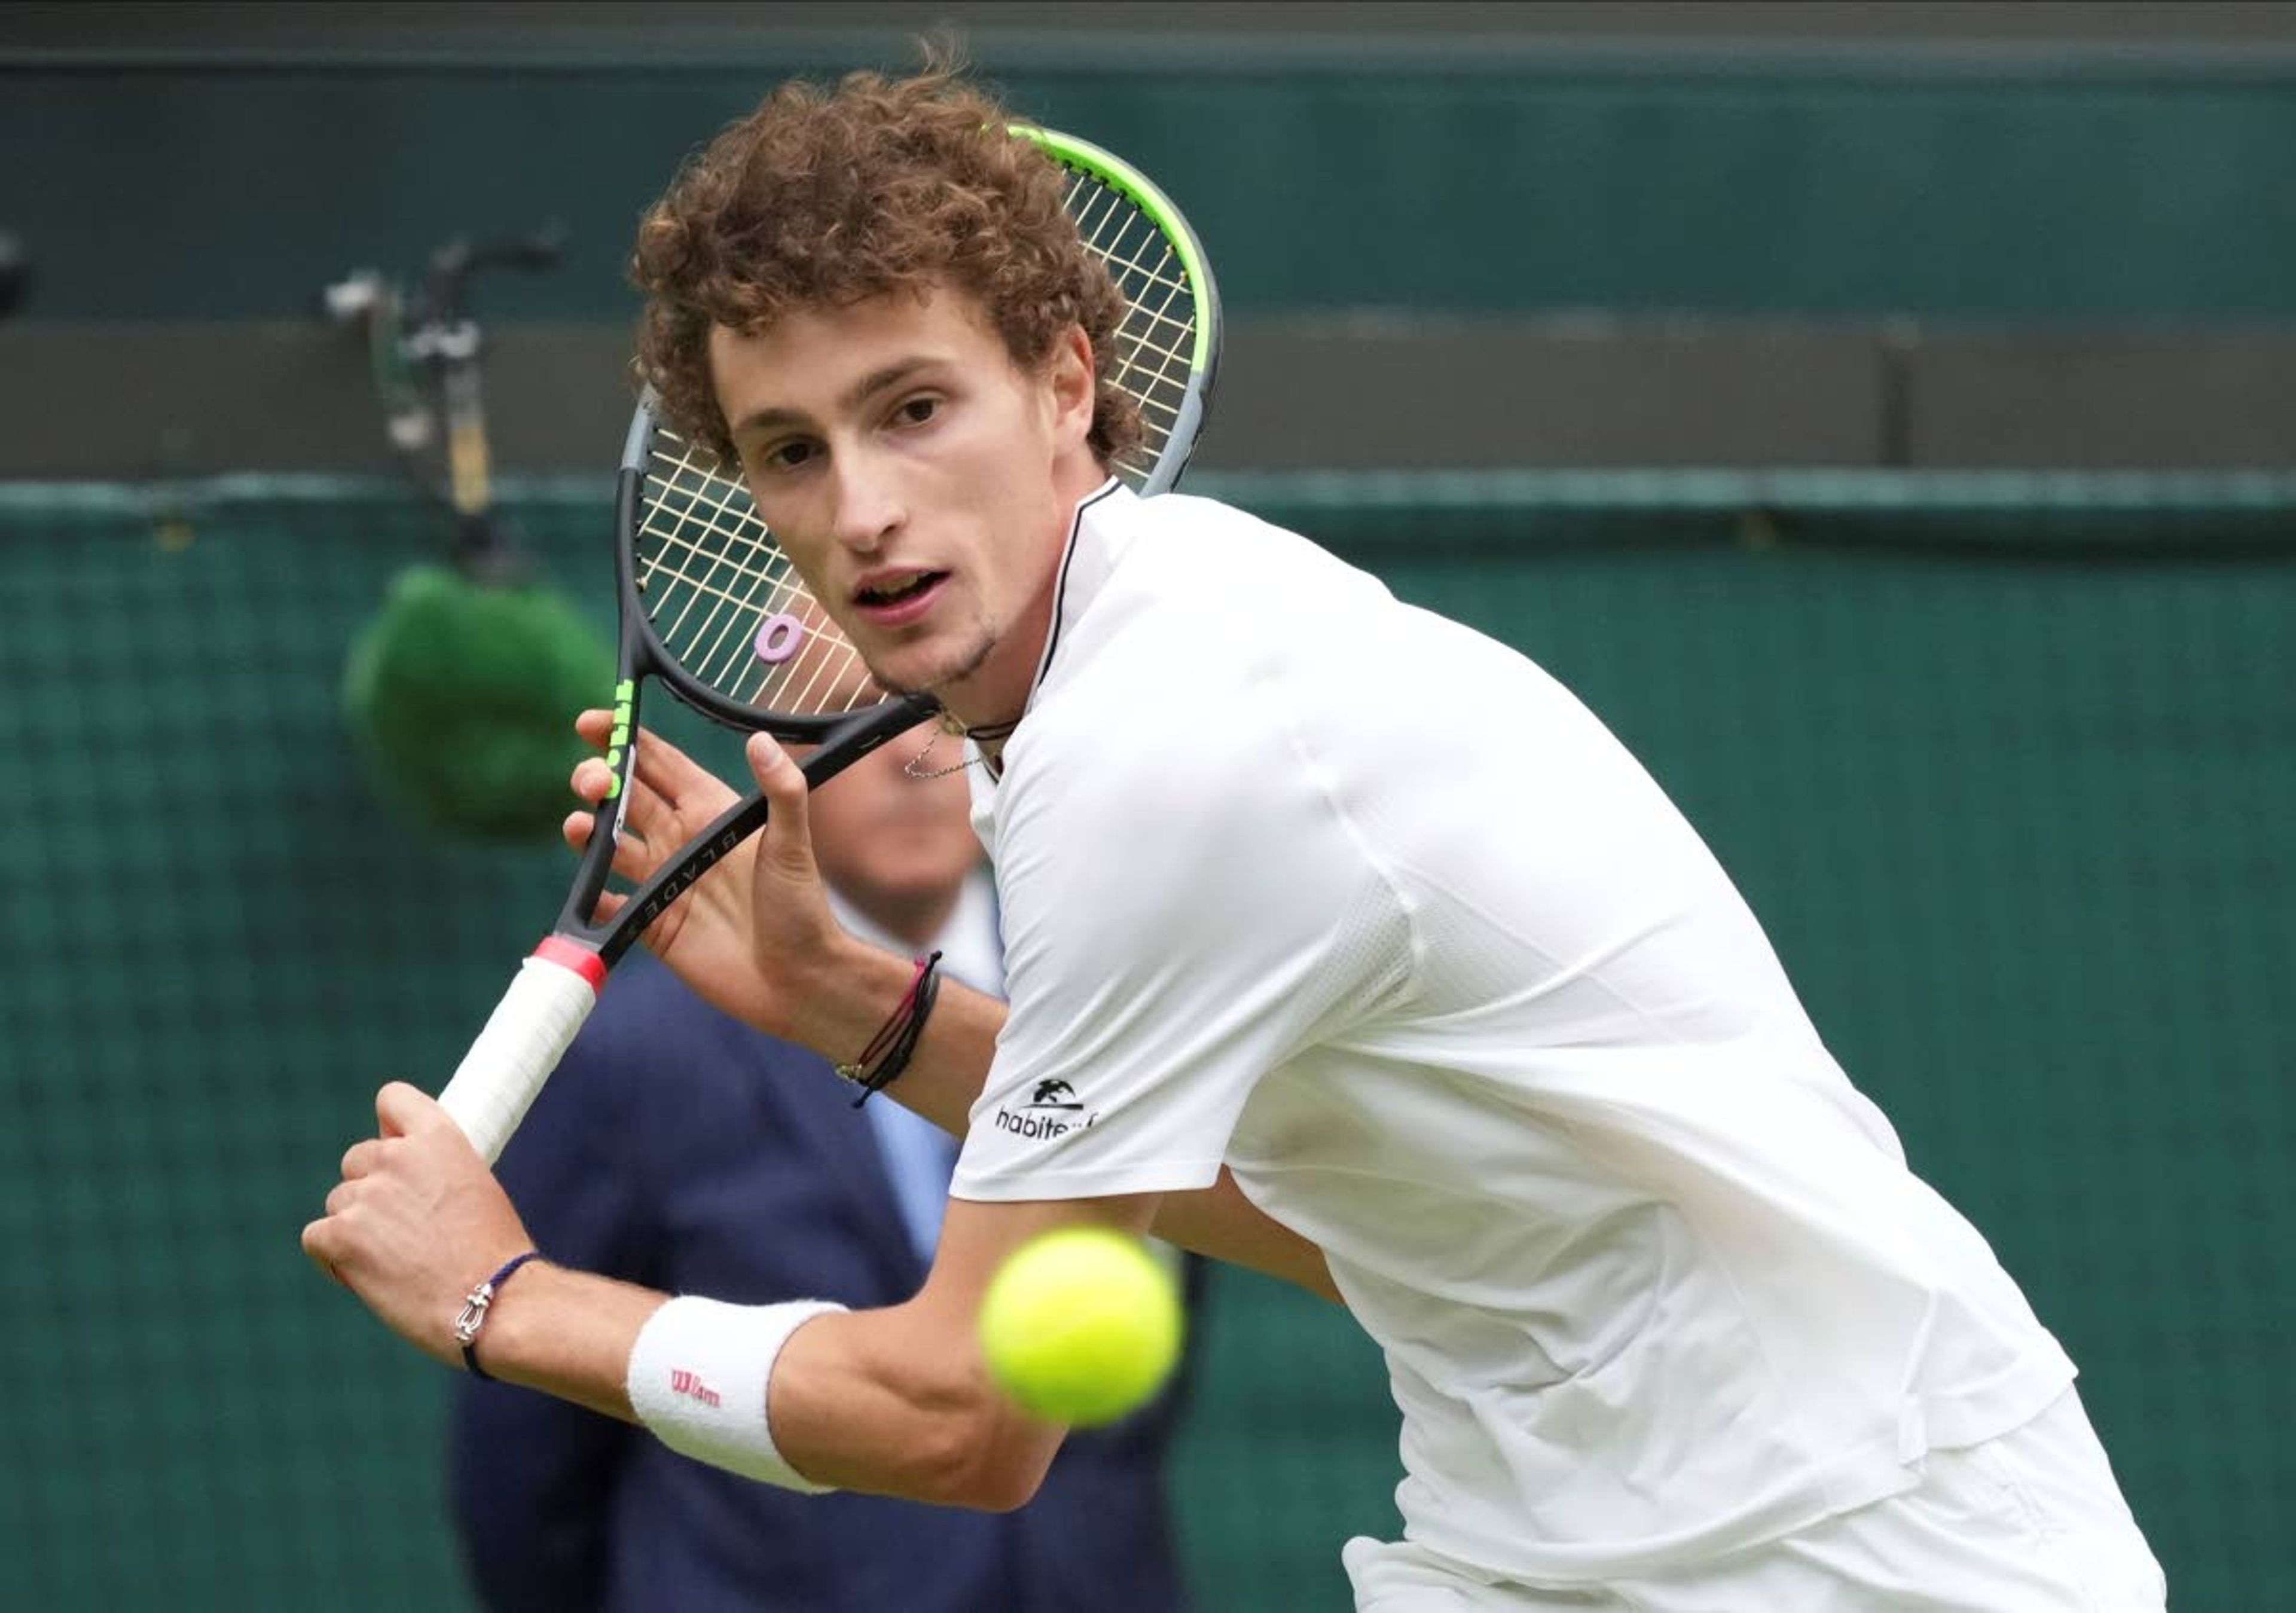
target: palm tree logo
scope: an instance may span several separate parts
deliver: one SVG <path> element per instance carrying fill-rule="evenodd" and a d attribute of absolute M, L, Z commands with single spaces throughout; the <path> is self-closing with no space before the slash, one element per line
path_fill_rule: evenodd
<path fill-rule="evenodd" d="M 1076 1100 L 1075 1089 L 1064 1079 L 1052 1078 L 1037 1082 L 1028 1107 L 1037 1109 L 1077 1109 L 1082 1107 Z"/>

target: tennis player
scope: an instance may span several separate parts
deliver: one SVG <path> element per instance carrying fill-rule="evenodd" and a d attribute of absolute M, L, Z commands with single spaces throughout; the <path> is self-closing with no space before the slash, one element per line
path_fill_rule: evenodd
<path fill-rule="evenodd" d="M 1572 696 L 1515 651 L 1417 609 L 1298 537 L 1200 497 L 1135 498 L 1107 472 L 1128 424 L 1097 381 L 1111 315 L 1032 153 L 962 78 L 932 68 L 914 79 L 783 88 L 692 163 L 642 226 L 636 274 L 649 296 L 640 364 L 674 418 L 739 460 L 763 514 L 883 684 L 935 692 L 958 729 L 916 765 L 966 766 L 1003 904 L 1009 1005 L 948 986 L 887 1093 L 964 1138 L 936 1262 L 914 1301 L 874 1311 L 674 1298 L 536 1261 L 501 1281 L 472 1350 L 485 1371 L 646 1425 L 675 1448 L 791 1489 L 854 1488 L 998 1509 L 1030 1494 L 1062 1434 L 999 1403 L 978 1361 L 973 1316 L 988 1274 L 1027 1236 L 1080 1221 L 1148 1230 L 1338 1298 L 1384 1349 L 1402 1421 L 1401 1538 L 1345 1545 L 1360 1609 L 2160 1609 L 2165 1587 L 2073 1390 L 2074 1368 L 1975 1229 L 1909 1171 L 1893 1131 L 1832 1060 L 1740 894 L 1643 768 Z M 774 817 L 752 852 L 719 866 L 649 938 L 698 992 L 758 1027 L 845 1060 L 906 1013 L 915 971 L 838 929 L 809 855 L 803 778 L 767 740 L 749 753 Z M 401 1334 L 450 1363 L 465 1294 L 529 1247 L 515 1212 L 450 1119 L 413 1086 L 392 1085 L 306 1244 Z M 626 872 L 699 829 L 731 791 L 655 741 L 629 806 Z M 586 762 L 576 789 L 598 801 L 606 770 Z"/>

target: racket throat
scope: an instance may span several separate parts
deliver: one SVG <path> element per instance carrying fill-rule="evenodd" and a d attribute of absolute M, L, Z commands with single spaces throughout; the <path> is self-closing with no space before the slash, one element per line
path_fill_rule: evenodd
<path fill-rule="evenodd" d="M 544 938 L 529 955 L 534 959 L 557 966 L 578 976 L 587 983 L 594 994 L 603 989 L 608 972 L 608 965 L 596 948 L 563 935 L 554 934 Z"/>

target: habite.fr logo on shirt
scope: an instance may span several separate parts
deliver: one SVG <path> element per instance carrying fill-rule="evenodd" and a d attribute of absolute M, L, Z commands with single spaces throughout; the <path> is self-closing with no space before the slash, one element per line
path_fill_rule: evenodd
<path fill-rule="evenodd" d="M 1098 1118 L 1097 1110 L 1086 1116 L 1072 1085 L 1063 1079 L 1054 1078 L 1037 1081 L 1028 1101 L 1017 1110 L 1000 1105 L 993 1120 L 997 1128 L 1024 1138 L 1049 1140 L 1093 1125 Z"/>

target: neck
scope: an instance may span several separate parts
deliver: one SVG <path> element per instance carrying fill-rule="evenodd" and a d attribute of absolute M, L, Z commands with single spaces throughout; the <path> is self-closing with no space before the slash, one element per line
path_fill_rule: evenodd
<path fill-rule="evenodd" d="M 1026 707 L 1054 619 L 1062 559 L 1080 504 L 1106 483 L 1111 472 L 1086 451 L 1054 471 L 1060 518 L 1046 541 L 1039 588 L 1007 639 L 1013 652 L 1002 658 L 992 676 L 985 667 L 981 675 L 937 690 L 945 708 L 994 764 L 1001 752 L 1004 739 Z"/>
<path fill-rule="evenodd" d="M 884 891 L 848 892 L 856 910 L 887 935 L 908 947 L 921 952 L 940 935 L 955 910 L 962 887 L 918 892 Z"/>

